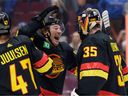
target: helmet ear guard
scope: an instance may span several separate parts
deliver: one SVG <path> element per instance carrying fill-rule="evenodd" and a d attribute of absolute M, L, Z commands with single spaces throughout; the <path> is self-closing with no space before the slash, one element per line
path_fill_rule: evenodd
<path fill-rule="evenodd" d="M 0 35 L 7 34 L 11 33 L 10 32 L 11 24 L 10 19 L 7 13 L 3 12 L 0 12 Z"/>

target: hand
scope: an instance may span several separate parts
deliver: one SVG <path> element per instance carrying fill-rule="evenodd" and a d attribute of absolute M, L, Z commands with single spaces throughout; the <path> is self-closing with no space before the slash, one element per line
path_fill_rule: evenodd
<path fill-rule="evenodd" d="M 52 68 L 53 66 L 51 73 L 50 74 L 46 74 L 46 77 L 53 79 L 53 78 L 57 78 L 60 74 L 60 73 L 64 71 L 64 66 L 61 56 L 60 56 L 56 54 L 50 54 L 49 57 L 53 60 L 53 64 Z"/>
<path fill-rule="evenodd" d="M 45 25 L 45 19 L 48 15 L 49 17 L 49 14 L 51 14 L 55 13 L 59 11 L 59 8 L 56 6 L 53 6 L 49 7 L 45 9 L 40 13 L 33 18 L 31 19 L 37 21 L 42 25 L 43 28 Z"/>

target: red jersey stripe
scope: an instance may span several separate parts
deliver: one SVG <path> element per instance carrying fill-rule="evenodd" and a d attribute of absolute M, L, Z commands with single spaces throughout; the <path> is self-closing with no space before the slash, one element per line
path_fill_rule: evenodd
<path fill-rule="evenodd" d="M 84 63 L 82 64 L 80 69 L 81 71 L 84 70 L 95 69 L 99 69 L 103 70 L 107 72 L 109 71 L 109 66 L 106 65 L 100 62 L 91 62 L 87 63 Z"/>
<path fill-rule="evenodd" d="M 98 96 L 121 96 L 119 95 L 109 91 L 101 90 L 100 90 L 97 95 Z"/>
<path fill-rule="evenodd" d="M 43 55 L 41 59 L 34 64 L 35 69 L 36 68 L 39 68 L 43 66 L 44 66 L 44 64 L 48 61 L 48 57 L 44 52 Z"/>
<path fill-rule="evenodd" d="M 61 96 L 61 94 L 56 93 L 49 90 L 43 89 L 45 88 L 40 87 L 41 91 L 41 93 L 45 96 Z"/>
<path fill-rule="evenodd" d="M 122 70 L 123 74 L 128 74 L 128 67 L 126 67 Z"/>

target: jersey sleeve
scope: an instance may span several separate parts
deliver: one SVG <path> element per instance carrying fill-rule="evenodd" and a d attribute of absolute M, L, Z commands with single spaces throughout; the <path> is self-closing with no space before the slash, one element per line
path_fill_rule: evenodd
<path fill-rule="evenodd" d="M 50 48 L 50 43 L 47 42 L 46 38 L 42 35 L 41 30 L 39 30 L 41 27 L 40 23 L 39 25 L 38 22 L 34 21 L 32 21 L 26 25 L 22 27 L 17 31 L 16 36 L 21 35 L 23 35 L 29 37 L 33 42 L 38 49 L 43 50 L 45 48 L 46 48 L 50 49 L 51 47 Z"/>
<path fill-rule="evenodd" d="M 68 68 L 69 72 L 74 73 L 72 74 L 77 75 L 77 69 L 76 56 L 73 51 L 73 50 L 69 45 L 68 57 L 67 55 L 68 59 Z"/>
<path fill-rule="evenodd" d="M 42 51 L 37 49 L 34 45 L 32 41 L 27 37 L 25 36 L 21 36 L 24 38 L 22 38 L 25 43 L 27 43 L 28 47 L 30 52 L 29 51 L 31 59 L 31 60 L 35 70 L 37 70 L 37 72 L 41 73 L 45 73 L 49 71 L 52 67 L 53 60 L 49 57 Z"/>
<path fill-rule="evenodd" d="M 109 65 L 107 51 L 105 44 L 102 40 L 99 40 L 95 38 L 91 38 L 87 39 L 87 41 L 85 41 L 80 50 L 81 50 L 81 61 L 82 63 L 80 64 L 79 73 L 80 71 L 79 75 L 78 92 L 81 95 L 96 95 L 97 93 L 102 87 L 105 83 L 108 78 L 109 69 Z"/>
<path fill-rule="evenodd" d="M 34 57 L 32 59 L 34 63 L 34 68 L 40 73 L 45 73 L 49 71 L 52 67 L 53 60 L 49 57 L 43 52 L 35 48 L 33 44 L 31 46 L 32 57 Z M 32 48 L 32 46 L 33 46 L 33 47 Z"/>
<path fill-rule="evenodd" d="M 124 59 L 122 59 L 122 71 L 124 79 L 125 85 L 128 91 L 128 65 L 127 67 L 126 63 Z"/>
<path fill-rule="evenodd" d="M 70 72 L 75 75 L 77 75 L 77 69 L 76 56 L 73 51 L 73 49 L 69 46 L 70 45 L 64 42 L 60 42 L 60 44 L 64 53 L 66 53 L 65 60 L 66 58 L 65 62 L 66 66 L 66 69 Z"/>
<path fill-rule="evenodd" d="M 41 25 L 37 23 L 39 22 L 34 21 L 32 21 L 27 24 L 28 25 L 23 26 L 20 28 L 19 29 L 16 34 L 17 35 L 25 35 L 29 37 L 33 37 L 37 30 L 41 28 Z"/>

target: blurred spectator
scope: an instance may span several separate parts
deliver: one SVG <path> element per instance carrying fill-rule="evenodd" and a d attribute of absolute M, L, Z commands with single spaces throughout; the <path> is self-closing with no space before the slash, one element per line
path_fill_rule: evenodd
<path fill-rule="evenodd" d="M 81 41 L 80 36 L 78 32 L 74 32 L 72 35 L 72 40 L 70 44 L 70 45 L 73 49 L 74 53 L 77 54 L 78 49 L 81 43 Z"/>
<path fill-rule="evenodd" d="M 99 0 L 94 0 L 96 1 L 92 0 L 76 0 L 78 7 L 78 9 L 76 13 L 77 13 L 77 16 L 82 12 L 85 10 L 87 9 L 85 8 L 96 8 L 97 9 L 98 8 L 97 4 Z M 75 26 L 75 30 L 78 31 L 78 25 L 77 20 L 75 20 L 76 24 Z"/>
<path fill-rule="evenodd" d="M 78 10 L 78 6 L 76 0 L 63 0 L 65 5 L 66 5 L 67 9 L 71 9 L 72 10 L 76 12 Z M 70 10 L 68 10 L 68 11 L 69 11 Z"/>
<path fill-rule="evenodd" d="M 126 49 L 126 41 L 125 39 L 122 43 L 122 49 L 125 55 Z"/>
<path fill-rule="evenodd" d="M 98 0 L 95 0 L 95 3 L 94 0 L 93 1 L 91 0 L 76 0 L 78 5 L 78 9 L 77 14 L 78 15 L 87 8 L 90 8 L 88 7 L 93 8 L 97 8 L 97 4 Z"/>
<path fill-rule="evenodd" d="M 65 9 L 63 10 L 67 10 L 64 4 L 63 0 L 51 0 L 51 5 L 56 5 L 60 8 Z"/>
<path fill-rule="evenodd" d="M 4 3 L 3 10 L 10 15 L 12 15 L 12 13 L 16 4 L 17 0 L 4 0 Z"/>
<path fill-rule="evenodd" d="M 116 37 L 117 39 L 118 33 L 119 35 L 120 30 L 124 28 L 124 4 L 128 1 L 126 0 L 100 0 L 98 4 L 99 11 L 102 12 L 105 10 L 108 10 L 111 22 L 112 29 L 112 33 L 115 39 Z"/>
<path fill-rule="evenodd" d="M 0 11 L 2 11 L 3 7 L 4 0 L 0 0 Z"/>
<path fill-rule="evenodd" d="M 120 48 L 121 48 L 124 53 L 125 53 L 126 47 L 126 41 L 125 34 L 125 30 L 121 30 L 118 36 L 117 41 L 118 44 Z"/>
<path fill-rule="evenodd" d="M 124 8 L 124 2 L 125 4 L 126 0 L 100 0 L 98 4 L 99 11 L 102 12 L 105 10 L 109 10 L 108 11 L 110 15 L 110 19 L 115 19 L 122 18 L 124 12 L 123 8 L 124 10 L 123 6 Z"/>
<path fill-rule="evenodd" d="M 61 36 L 60 38 L 60 42 L 64 42 L 68 43 L 67 36 Z"/>

